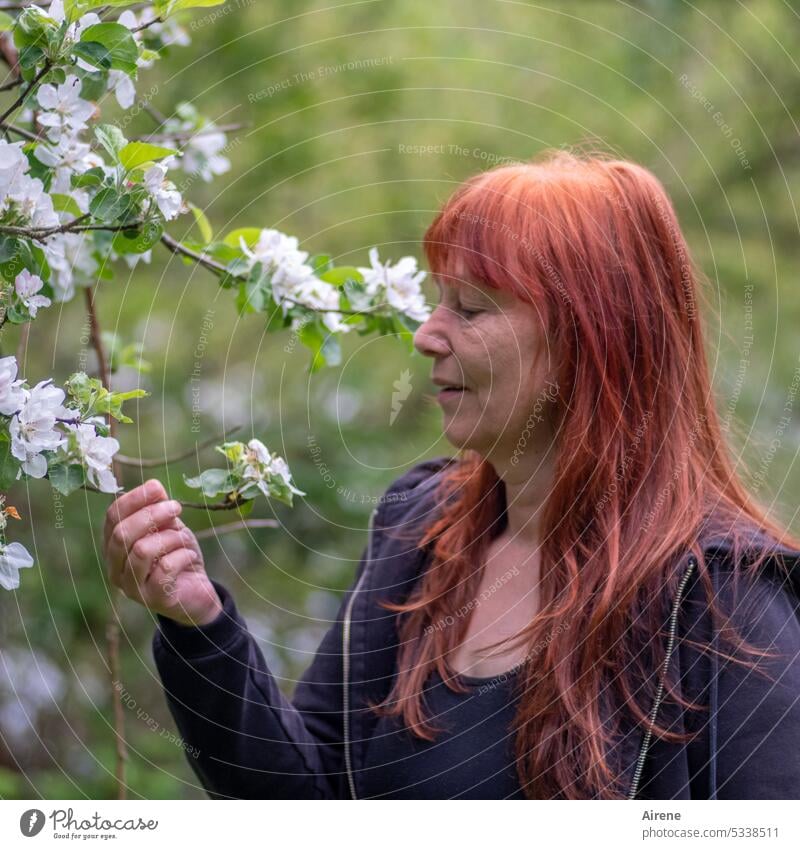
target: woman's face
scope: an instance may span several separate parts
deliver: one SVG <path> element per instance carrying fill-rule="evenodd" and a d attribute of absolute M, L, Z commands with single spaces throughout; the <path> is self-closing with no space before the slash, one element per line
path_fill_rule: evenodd
<path fill-rule="evenodd" d="M 478 282 L 469 282 L 459 279 L 441 284 L 438 280 L 439 302 L 430 316 L 415 332 L 414 343 L 419 352 L 434 359 L 431 376 L 439 391 L 437 397 L 444 415 L 443 428 L 446 438 L 454 447 L 474 449 L 487 459 L 495 459 L 504 464 L 520 449 L 521 434 L 525 433 L 525 443 L 531 446 L 550 432 L 549 421 L 556 389 L 545 366 L 550 358 L 540 317 L 535 308 L 508 292 L 494 289 Z M 455 390 L 442 388 L 444 384 L 464 388 Z"/>

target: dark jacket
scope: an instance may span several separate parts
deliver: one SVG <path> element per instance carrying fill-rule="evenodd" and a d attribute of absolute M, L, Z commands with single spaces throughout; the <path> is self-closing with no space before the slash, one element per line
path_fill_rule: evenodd
<path fill-rule="evenodd" d="M 395 614 L 377 605 L 378 599 L 405 600 L 424 567 L 425 555 L 410 538 L 399 538 L 394 529 L 408 530 L 431 521 L 438 506 L 432 496 L 448 458 L 438 458 L 415 465 L 391 485 L 370 517 L 370 536 L 351 587 L 344 595 L 339 613 L 290 700 L 283 695 L 226 587 L 214 580 L 225 611 L 209 625 L 189 628 L 159 615 L 152 649 L 170 710 L 188 748 L 186 757 L 211 798 L 360 798 L 359 775 L 376 717 L 364 705 L 388 694 L 395 672 L 397 637 Z M 691 642 L 713 639 L 706 595 L 690 553 L 677 562 L 676 591 L 669 600 L 669 640 L 665 664 L 679 680 L 682 694 L 704 704 L 705 713 L 668 712 L 671 702 L 657 695 L 651 715 L 675 730 L 700 730 L 691 744 L 667 744 L 632 723 L 609 754 L 624 779 L 628 798 L 653 799 L 698 798 L 800 798 L 800 552 L 773 548 L 792 565 L 792 583 L 784 582 L 772 558 L 744 597 L 731 580 L 726 538 L 710 535 L 702 542 L 717 595 L 735 611 L 733 621 L 750 641 L 778 652 L 778 658 L 758 667 L 768 670 L 769 677 L 699 652 Z M 767 541 L 754 537 L 754 546 Z"/>

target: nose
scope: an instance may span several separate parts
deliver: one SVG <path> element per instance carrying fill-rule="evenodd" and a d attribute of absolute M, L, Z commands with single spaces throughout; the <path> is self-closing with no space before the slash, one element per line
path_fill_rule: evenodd
<path fill-rule="evenodd" d="M 425 356 L 434 357 L 446 355 L 451 352 L 451 348 L 447 341 L 441 316 L 442 310 L 441 306 L 437 306 L 424 323 L 417 328 L 413 339 L 414 345 L 418 352 Z"/>

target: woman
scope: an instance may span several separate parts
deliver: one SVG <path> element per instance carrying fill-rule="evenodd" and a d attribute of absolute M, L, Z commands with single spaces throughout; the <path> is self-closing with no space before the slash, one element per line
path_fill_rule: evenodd
<path fill-rule="evenodd" d="M 430 358 L 446 435 L 460 455 L 421 462 L 393 483 L 370 519 L 370 536 L 352 588 L 290 702 L 283 696 L 225 586 L 206 577 L 199 545 L 156 479 L 112 503 L 106 522 L 107 557 L 112 583 L 159 615 L 152 649 L 172 714 L 193 756 L 188 759 L 211 797 L 300 798 L 800 798 L 800 588 L 800 543 L 768 518 L 739 481 L 715 410 L 697 303 L 699 279 L 664 187 L 648 170 L 629 162 L 562 151 L 474 175 L 448 200 L 425 234 L 426 255 L 439 287 L 440 303 L 414 336 L 417 349 Z"/>

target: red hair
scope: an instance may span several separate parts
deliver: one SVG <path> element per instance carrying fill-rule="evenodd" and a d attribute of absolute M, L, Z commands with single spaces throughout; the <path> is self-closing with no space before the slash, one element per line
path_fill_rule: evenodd
<path fill-rule="evenodd" d="M 541 547 L 540 611 L 517 638 L 530 648 L 519 678 L 521 696 L 514 723 L 517 769 L 522 789 L 529 798 L 619 798 L 623 789 L 608 755 L 626 720 L 647 726 L 664 656 L 669 605 L 680 578 L 676 565 L 681 555 L 691 549 L 716 622 L 726 620 L 712 597 L 709 573 L 699 540 L 711 522 L 734 544 L 734 563 L 746 548 L 744 526 L 761 529 L 778 541 L 800 549 L 799 542 L 766 516 L 738 478 L 715 407 L 697 302 L 703 277 L 693 262 L 671 203 L 661 183 L 647 168 L 600 153 L 571 153 L 559 149 L 522 163 L 499 166 L 469 178 L 447 201 L 425 233 L 424 248 L 432 273 L 442 279 L 459 274 L 533 302 L 546 320 L 548 347 L 558 372 L 554 481 L 540 517 Z M 442 478 L 442 511 L 417 544 L 429 550 L 429 564 L 405 604 L 381 604 L 398 612 L 400 639 L 397 676 L 388 698 L 372 707 L 378 713 L 400 716 L 413 734 L 432 741 L 437 731 L 426 717 L 421 695 L 425 681 L 435 668 L 453 691 L 461 688 L 445 658 L 465 639 L 469 616 L 451 617 L 453 610 L 469 609 L 478 592 L 487 546 L 504 528 L 505 489 L 490 463 L 466 448 Z M 729 627 L 721 629 L 735 655 L 764 656 Z M 656 722 L 653 735 L 673 742 L 687 739 Z M 673 682 L 666 681 L 667 694 L 685 708 L 698 707 L 680 697 Z M 766 555 L 756 551 L 747 571 L 753 576 Z"/>

